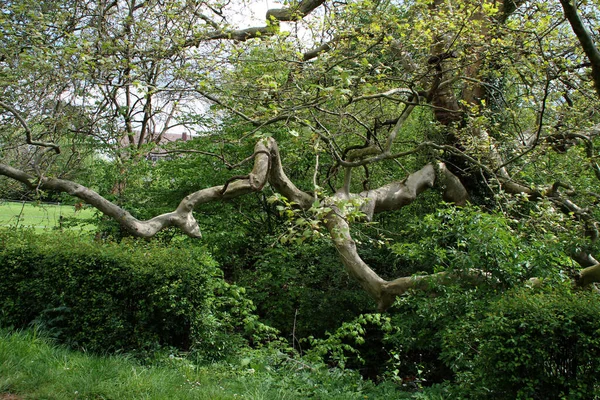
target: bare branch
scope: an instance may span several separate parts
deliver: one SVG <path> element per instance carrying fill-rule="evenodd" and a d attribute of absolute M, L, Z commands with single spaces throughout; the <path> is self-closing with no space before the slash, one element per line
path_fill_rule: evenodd
<path fill-rule="evenodd" d="M 46 142 L 34 141 L 32 137 L 32 133 L 27 123 L 15 109 L 2 101 L 0 101 L 0 107 L 4 108 L 15 116 L 15 117 L 24 129 L 26 134 L 26 143 L 31 145 L 52 148 L 56 154 L 60 154 L 60 147 L 54 143 Z"/>
<path fill-rule="evenodd" d="M 308 61 L 317 57 L 323 53 L 330 51 L 333 47 L 334 44 L 341 40 L 344 36 L 336 36 L 331 40 L 322 44 L 311 50 L 303 54 L 302 61 Z"/>
<path fill-rule="evenodd" d="M 360 101 L 380 98 L 384 98 L 393 100 L 397 101 L 399 100 L 390 96 L 400 94 L 404 94 L 408 95 L 412 97 L 416 93 L 412 90 L 407 88 L 395 88 L 385 92 L 362 96 L 351 99 L 351 102 L 356 102 Z"/>
<path fill-rule="evenodd" d="M 584 287 L 588 286 L 593 283 L 600 282 L 600 263 L 596 263 L 596 264 L 586 268 L 580 271 L 578 276 L 576 278 L 575 282 L 576 286 L 580 287 Z"/>
<path fill-rule="evenodd" d="M 185 197 L 175 211 L 163 214 L 146 221 L 141 221 L 132 216 L 129 212 L 112 203 L 94 191 L 84 186 L 68 180 L 42 177 L 38 178 L 4 164 L 0 164 L 0 174 L 16 180 L 31 188 L 36 188 L 61 192 L 65 192 L 86 202 L 117 221 L 134 236 L 143 237 L 151 237 L 161 230 L 171 226 L 176 226 L 189 236 L 197 238 L 201 237 L 200 229 L 192 213 L 194 206 L 219 199 L 226 199 L 261 190 L 267 181 L 269 173 L 270 156 L 268 147 L 261 141 L 255 146 L 255 164 L 253 169 L 244 180 L 234 182 L 226 186 L 222 185 L 200 190 Z"/>
<path fill-rule="evenodd" d="M 355 243 L 350 234 L 350 227 L 333 201 L 330 206 L 332 210 L 325 218 L 325 222 L 335 246 L 347 271 L 378 304 L 379 311 L 383 311 L 393 304 L 395 298 L 410 288 L 416 288 L 424 280 L 432 278 L 432 276 L 411 277 L 403 277 L 390 282 L 383 279 L 365 263 L 359 255 Z M 361 210 L 365 212 L 368 218 L 377 212 L 399 209 L 413 202 L 420 193 L 433 186 L 437 179 L 441 179 L 433 165 L 429 164 L 418 171 L 408 176 L 404 181 L 392 183 L 375 190 L 360 193 L 358 197 L 367 199 Z M 454 180 L 447 179 L 453 175 L 442 164 L 438 168 L 447 184 L 448 199 L 463 204 L 466 200 L 466 191 L 458 179 Z M 460 184 L 461 190 L 454 186 Z M 338 194 L 338 198 L 344 194 Z"/>
<path fill-rule="evenodd" d="M 326 1 L 324 0 L 302 0 L 295 7 L 291 7 L 280 9 L 272 9 L 267 12 L 267 19 L 268 21 L 273 19 L 279 21 L 295 21 L 301 19 L 308 14 L 321 5 Z"/>
<path fill-rule="evenodd" d="M 306 209 L 310 208 L 314 200 L 313 196 L 297 188 L 286 175 L 282 166 L 277 143 L 273 138 L 268 138 L 268 143 L 271 153 L 271 168 L 269 176 L 269 182 L 273 188 L 275 190 L 283 195 L 289 200 L 298 204 L 301 208 Z"/>
<path fill-rule="evenodd" d="M 252 27 L 236 30 L 227 30 L 217 29 L 214 31 L 188 39 L 183 45 L 183 48 L 198 46 L 203 41 L 224 39 L 229 40 L 244 41 L 255 38 L 262 38 L 272 36 L 278 32 L 277 22 L 280 22 L 300 20 L 325 2 L 325 0 L 302 0 L 296 6 L 279 9 L 271 9 L 267 11 L 266 17 L 267 25 L 259 27 Z M 214 27 L 213 23 L 207 22 L 212 26 Z"/>

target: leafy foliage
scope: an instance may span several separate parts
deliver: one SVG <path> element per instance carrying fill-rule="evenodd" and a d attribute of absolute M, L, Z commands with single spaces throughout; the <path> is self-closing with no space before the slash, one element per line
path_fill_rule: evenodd
<path fill-rule="evenodd" d="M 449 398 L 592 398 L 600 384 L 594 372 L 600 370 L 594 358 L 600 348 L 594 333 L 599 329 L 597 316 L 600 300 L 596 293 L 572 291 L 568 277 L 572 264 L 565 252 L 572 247 L 572 240 L 561 235 L 548 234 L 556 216 L 542 204 L 531 214 L 531 219 L 515 220 L 471 206 L 442 208 L 424 217 L 405 215 L 404 240 L 393 245 L 397 263 L 408 273 L 451 273 L 452 279 L 431 280 L 426 291 L 411 291 L 399 298 L 386 316 L 367 314 L 345 322 L 324 339 L 313 339 L 311 354 L 331 364 L 360 370 L 369 377 L 392 381 L 408 390 L 419 391 L 440 390 Z M 537 228 L 517 237 L 515 225 L 537 223 Z M 544 277 L 542 289 L 536 288 L 540 281 L 528 281 L 531 276 Z"/>
<path fill-rule="evenodd" d="M 143 365 L 123 355 L 99 356 L 70 351 L 59 346 L 49 344 L 43 334 L 35 330 L 23 332 L 0 332 L 0 376 L 0 391 L 31 398 L 51 398 L 57 400 L 79 398 L 121 398 L 218 400 L 233 399 L 258 399 L 281 400 L 316 398 L 326 400 L 400 399 L 410 397 L 400 394 L 393 385 L 378 385 L 362 379 L 354 372 L 327 368 L 321 364 L 312 364 L 284 353 L 277 349 L 264 349 L 245 352 L 240 358 L 228 363 L 212 363 L 199 365 L 176 353 L 159 353 L 151 365 Z"/>
<path fill-rule="evenodd" d="M 555 234 L 552 229 L 543 229 L 549 224 L 556 224 L 555 218 L 560 218 L 563 223 L 568 223 L 554 210 L 545 208 L 543 203 L 534 206 L 538 213 L 531 212 L 531 217 L 518 220 L 512 219 L 499 212 L 486 212 L 479 207 L 471 206 L 458 208 L 450 206 L 439 209 L 435 212 L 413 220 L 404 231 L 406 240 L 392 245 L 392 249 L 403 263 L 413 264 L 413 271 L 433 272 L 450 271 L 467 274 L 475 270 L 481 271 L 490 285 L 509 287 L 532 277 L 558 279 L 565 279 L 567 270 L 574 267 L 567 254 L 575 244 L 574 238 Z M 533 225 L 537 225 L 537 229 L 522 229 Z"/>
<path fill-rule="evenodd" d="M 573 293 L 563 287 L 534 293 L 527 288 L 508 291 L 488 307 L 482 318 L 471 323 L 460 322 L 443 334 L 443 356 L 456 373 L 462 395 L 468 398 L 513 399 L 556 399 L 560 398 L 579 399 L 595 398 L 600 395 L 600 382 L 598 378 L 600 345 L 598 321 L 600 317 L 600 302 L 596 293 Z"/>
<path fill-rule="evenodd" d="M 223 268 L 223 275 L 200 247 L 179 248 L 189 242 L 170 229 L 158 235 L 173 248 L 125 239 L 119 245 L 79 242 L 68 235 L 51 238 L 2 233 L 2 312 L 7 324 L 22 326 L 34 321 L 77 345 L 95 349 L 142 348 L 164 345 L 195 349 L 200 356 L 219 357 L 259 327 L 243 290 L 222 282 L 222 275 L 248 287 L 261 315 L 298 345 L 298 336 L 316 335 L 313 351 L 329 363 L 352 367 L 421 391 L 426 384 L 460 381 L 455 397 L 595 396 L 594 365 L 585 354 L 595 355 L 596 295 L 585 293 L 581 304 L 566 283 L 579 274 L 571 255 L 591 265 L 599 248 L 598 155 L 600 113 L 588 66 L 599 68 L 573 35 L 559 1 L 433 1 L 429 0 L 328 2 L 313 19 L 294 21 L 290 33 L 273 18 L 264 29 L 230 31 L 226 8 L 238 3 L 175 0 L 114 2 L 17 0 L 6 3 L 0 15 L 0 95 L 2 103 L 0 142 L 3 173 L 29 186 L 38 198 L 46 198 L 46 178 L 75 178 L 143 220 L 175 208 L 188 193 L 245 176 L 247 168 L 231 166 L 252 153 L 250 140 L 277 138 L 289 180 L 315 197 L 312 208 L 265 191 L 237 200 L 196 207 L 196 218 L 205 233 L 205 243 Z M 432 184 L 440 188 L 439 167 L 429 167 L 436 179 L 423 181 L 422 165 L 441 161 L 458 177 L 477 206 L 436 210 L 409 208 L 390 217 L 374 217 L 380 225 L 330 234 L 348 269 L 384 308 L 392 297 L 404 292 L 386 319 L 369 313 L 365 297 L 340 269 L 332 248 L 321 242 L 327 216 L 354 223 L 366 216 L 360 208 L 370 197 L 377 212 L 400 208 Z M 202 137 L 165 147 L 161 140 L 175 126 Z M 599 17 L 590 0 L 582 0 L 579 9 L 585 24 L 594 27 Z M 418 281 L 426 292 L 408 291 L 402 285 L 410 274 L 433 275 Z M 119 240 L 125 238 L 118 221 L 102 222 L 100 230 Z M 370 248 L 389 242 L 379 234 L 386 230 L 400 231 L 390 251 Z M 170 152 L 158 163 L 146 158 L 160 147 Z M 1 181 L 0 193 L 17 197 L 23 193 Z M 599 39 L 593 27 L 587 37 L 592 44 Z M 306 46 L 320 46 L 319 54 L 306 53 Z M 545 293 L 529 289 L 541 284 L 551 289 Z M 517 380 L 525 370 L 533 380 Z M 78 244 L 71 249 L 59 245 L 68 241 Z M 193 110 L 210 101 L 210 109 Z M 371 231 L 377 239 L 362 240 Z M 364 258 L 353 253 L 356 244 Z"/>
<path fill-rule="evenodd" d="M 257 311 L 266 323 L 280 330 L 284 336 L 297 345 L 297 341 L 310 335 L 322 337 L 326 330 L 333 330 L 344 321 L 351 320 L 362 312 L 372 309 L 372 305 L 368 297 L 347 274 L 341 267 L 336 253 L 330 244 L 322 240 L 318 240 L 291 247 L 274 242 L 272 247 L 264 248 L 253 264 L 238 271 L 236 280 L 239 284 L 248 288 L 248 295 L 257 306 Z"/>
<path fill-rule="evenodd" d="M 1 322 L 3 326 L 24 327 L 32 323 L 43 327 L 59 339 L 77 347 L 98 351 L 126 350 L 130 351 L 150 349 L 160 346 L 173 346 L 183 349 L 192 349 L 202 357 L 217 358 L 224 356 L 246 341 L 242 338 L 261 340 L 260 333 L 264 328 L 252 313 L 253 305 L 244 295 L 244 289 L 223 282 L 221 272 L 205 249 L 197 246 L 171 247 L 140 241 L 124 241 L 119 244 L 99 242 L 70 233 L 36 234 L 26 231 L 4 231 L 0 231 L 0 261 L 2 280 L 0 284 Z"/>

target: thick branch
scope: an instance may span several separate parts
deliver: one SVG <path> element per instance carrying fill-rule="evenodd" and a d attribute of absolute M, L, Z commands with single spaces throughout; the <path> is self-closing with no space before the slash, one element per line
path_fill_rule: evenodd
<path fill-rule="evenodd" d="M 273 138 L 269 138 L 268 143 L 271 153 L 271 167 L 269 175 L 269 182 L 273 188 L 275 190 L 284 196 L 290 201 L 297 203 L 301 208 L 306 209 L 310 208 L 314 200 L 313 196 L 297 188 L 294 184 L 287 176 L 283 170 L 278 147 L 276 142 Z"/>
<path fill-rule="evenodd" d="M 390 282 L 386 281 L 380 277 L 362 260 L 357 251 L 356 245 L 351 236 L 348 224 L 336 206 L 332 204 L 332 211 L 326 217 L 325 222 L 337 250 L 347 271 L 378 303 L 378 308 L 382 311 L 388 308 L 394 301 L 395 297 L 402 294 L 411 288 L 416 288 L 432 276 L 408 277 L 403 277 Z M 362 192 L 358 196 L 367 199 L 362 209 L 369 219 L 377 212 L 399 209 L 413 202 L 420 193 L 429 188 L 433 187 L 438 180 L 445 185 L 445 198 L 458 204 L 464 204 L 467 199 L 466 191 L 460 182 L 443 164 L 439 165 L 437 171 L 433 165 L 429 164 L 420 170 L 410 175 L 403 182 L 395 182 L 371 191 Z"/>
<path fill-rule="evenodd" d="M 253 169 L 246 179 L 233 182 L 226 186 L 222 185 L 200 190 L 185 197 L 175 211 L 163 214 L 146 221 L 141 221 L 132 216 L 129 212 L 112 203 L 91 189 L 71 181 L 52 178 L 38 178 L 4 164 L 0 164 L 0 174 L 16 180 L 31 188 L 36 188 L 58 192 L 65 192 L 86 202 L 117 221 L 134 236 L 143 237 L 151 237 L 161 230 L 171 226 L 176 226 L 189 236 L 197 238 L 201 237 L 200 229 L 192 213 L 195 206 L 211 201 L 221 199 L 226 199 L 261 190 L 267 181 L 269 173 L 270 153 L 269 147 L 261 141 L 255 146 L 255 164 Z"/>
<path fill-rule="evenodd" d="M 186 196 L 181 202 L 175 211 L 163 214 L 146 221 L 140 221 L 124 210 L 90 189 L 71 181 L 51 178 L 37 178 L 27 173 L 6 165 L 0 164 L 0 174 L 21 182 L 29 187 L 64 192 L 81 199 L 117 221 L 133 235 L 141 237 L 150 237 L 166 227 L 176 226 L 191 237 L 201 237 L 200 231 L 191 211 L 198 205 L 215 200 L 231 198 L 261 190 L 268 181 L 274 189 L 303 209 L 310 209 L 314 200 L 313 196 L 298 189 L 284 173 L 277 144 L 274 139 L 270 138 L 256 144 L 254 153 L 255 159 L 254 168 L 248 175 L 227 184 L 203 189 Z M 379 309 L 384 310 L 392 304 L 396 296 L 405 292 L 408 288 L 415 287 L 430 277 L 407 277 L 388 282 L 379 277 L 358 255 L 355 243 L 351 238 L 348 224 L 334 204 L 325 221 L 335 245 L 347 270 L 378 303 Z M 368 215 L 372 216 L 374 212 L 398 209 L 414 201 L 416 196 L 439 181 L 446 186 L 445 197 L 460 204 L 466 202 L 466 192 L 458 180 L 441 164 L 436 168 L 430 164 L 410 175 L 403 181 L 390 184 L 376 190 L 363 192 L 359 196 L 367 199 L 365 203 Z M 335 197 L 331 200 L 335 203 Z"/>
<path fill-rule="evenodd" d="M 331 40 L 322 44 L 311 50 L 303 54 L 302 61 L 308 61 L 317 57 L 321 54 L 330 51 L 335 43 L 339 41 L 343 37 L 337 36 Z"/>
<path fill-rule="evenodd" d="M 222 30 L 211 32 L 199 38 L 194 38 L 187 41 L 184 47 L 198 46 L 201 41 L 208 40 L 228 39 L 229 40 L 244 41 L 255 38 L 271 36 L 277 32 L 275 28 L 268 26 L 264 26 L 260 27 L 253 27 L 237 30 Z"/>
<path fill-rule="evenodd" d="M 576 286 L 581 287 L 585 287 L 593 283 L 600 282 L 600 262 L 594 265 L 586 268 L 580 271 L 579 275 L 576 280 Z"/>
<path fill-rule="evenodd" d="M 307 15 L 315 9 L 325 2 L 325 0 L 303 0 L 298 3 L 296 7 L 291 7 L 280 9 L 272 9 L 267 12 L 267 20 L 274 19 L 280 21 L 294 21 L 298 20 Z"/>
<path fill-rule="evenodd" d="M 258 38 L 271 36 L 278 32 L 277 26 L 277 22 L 294 21 L 300 20 L 325 2 L 325 0 L 302 0 L 295 6 L 279 9 L 271 9 L 267 11 L 266 17 L 267 25 L 259 27 L 253 27 L 236 30 L 226 30 L 218 29 L 214 31 L 188 39 L 183 46 L 184 48 L 189 47 L 198 46 L 202 41 L 207 40 L 230 39 L 240 41 L 245 41 L 254 38 Z M 214 22 L 209 24 L 214 27 Z M 326 50 L 324 49 L 318 53 Z"/>
<path fill-rule="evenodd" d="M 572 0 L 560 0 L 564 11 L 565 16 L 569 22 L 583 49 L 591 64 L 592 73 L 592 77 L 598 96 L 600 96 L 600 52 L 594 43 L 591 35 L 584 26 L 582 21 Z"/>

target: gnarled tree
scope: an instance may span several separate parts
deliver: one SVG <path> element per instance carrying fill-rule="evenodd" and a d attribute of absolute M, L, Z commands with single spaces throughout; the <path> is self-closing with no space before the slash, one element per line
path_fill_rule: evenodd
<path fill-rule="evenodd" d="M 351 231 L 345 205 L 351 203 L 364 220 L 409 205 L 426 189 L 439 188 L 445 200 L 460 205 L 470 201 L 491 204 L 495 195 L 506 193 L 521 195 L 528 200 L 546 200 L 565 213 L 595 241 L 597 236 L 598 163 L 598 96 L 592 90 L 596 81 L 594 35 L 577 27 L 583 24 L 570 2 L 561 1 L 563 6 L 543 2 L 468 0 L 453 2 L 415 0 L 401 3 L 357 1 L 342 5 L 303 0 L 284 9 L 268 10 L 265 26 L 239 29 L 227 23 L 227 11 L 210 2 L 148 1 L 91 2 L 72 0 L 75 7 L 55 1 L 24 10 L 14 1 L 1 17 L 7 43 L 3 52 L 0 102 L 3 112 L 3 158 L 0 174 L 36 190 L 65 192 L 86 202 L 117 221 L 134 236 L 150 237 L 166 227 L 175 226 L 193 238 L 202 236 L 193 212 L 203 212 L 199 205 L 263 190 L 268 185 L 299 209 L 311 212 L 325 225 L 347 271 L 373 297 L 382 311 L 408 289 L 424 287 L 431 279 L 453 279 L 453 271 L 385 280 L 360 258 Z M 235 176 L 218 186 L 201 188 L 182 199 L 177 209 L 142 222 L 98 192 L 60 176 L 70 162 L 59 164 L 60 148 L 71 146 L 73 155 L 82 136 L 119 154 L 125 144 L 140 151 L 176 125 L 199 127 L 200 113 L 183 113 L 182 108 L 202 108 L 211 103 L 217 126 L 225 117 L 237 121 L 246 131 L 240 141 L 259 137 L 253 152 L 254 168 L 246 175 Z M 274 129 L 285 130 L 300 138 L 313 153 L 314 171 L 313 187 L 302 190 L 287 177 L 276 140 L 264 134 Z M 588 249 L 577 249 L 572 255 L 584 268 L 576 278 L 576 284 L 584 286 L 597 282 L 599 265 Z M 574 168 L 558 171 L 549 165 L 549 157 L 563 168 L 559 156 Z M 281 32 L 280 22 L 291 21 L 299 28 L 292 32 Z M 486 278 L 485 270 L 472 270 L 469 277 Z M 9 145 L 26 155 L 11 159 Z M 34 31 L 31 45 L 17 39 Z M 78 108 L 80 115 L 65 114 L 66 105 Z M 200 136 L 216 126 L 210 125 L 197 128 Z M 43 91 L 35 85 L 40 80 L 46 83 Z M 574 37 L 564 18 L 576 29 Z M 592 81 L 586 73 L 592 66 Z"/>

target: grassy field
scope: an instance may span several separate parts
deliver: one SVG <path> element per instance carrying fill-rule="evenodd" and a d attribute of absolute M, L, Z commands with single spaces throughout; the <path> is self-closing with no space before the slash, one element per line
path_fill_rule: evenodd
<path fill-rule="evenodd" d="M 403 399 L 411 398 L 410 394 L 401 393 L 391 386 L 376 386 L 359 378 L 356 374 L 350 375 L 325 369 L 313 370 L 302 368 L 283 368 L 276 365 L 254 365 L 246 359 L 247 363 L 196 365 L 182 358 L 165 355 L 157 366 L 144 366 L 126 356 L 96 356 L 68 350 L 59 346 L 51 345 L 34 331 L 15 333 L 0 330 L 0 399 L 20 400 L 25 399 L 71 400 L 76 399 L 153 399 L 176 400 L 180 399 L 209 400 L 229 399 L 276 400 L 300 400 L 308 398 L 328 400 Z"/>
<path fill-rule="evenodd" d="M 93 209 L 89 208 L 82 209 L 76 212 L 74 205 L 58 205 L 29 203 L 9 202 L 4 202 L 0 201 L 0 227 L 7 226 L 32 227 L 38 229 L 52 229 L 59 226 L 62 217 L 66 225 L 72 225 L 73 219 L 78 220 L 83 220 L 92 217 L 94 213 Z M 91 225 L 81 225 L 74 228 L 79 229 L 87 230 L 91 229 Z"/>
<path fill-rule="evenodd" d="M 141 366 L 129 359 L 115 356 L 97 357 L 75 352 L 52 346 L 31 333 L 9 334 L 4 332 L 0 337 L 0 398 L 7 393 L 13 394 L 15 398 L 32 399 L 221 399 L 234 397 L 223 395 L 218 383 L 201 382 L 188 382 L 184 376 L 175 369 L 165 368 L 150 368 Z"/>

